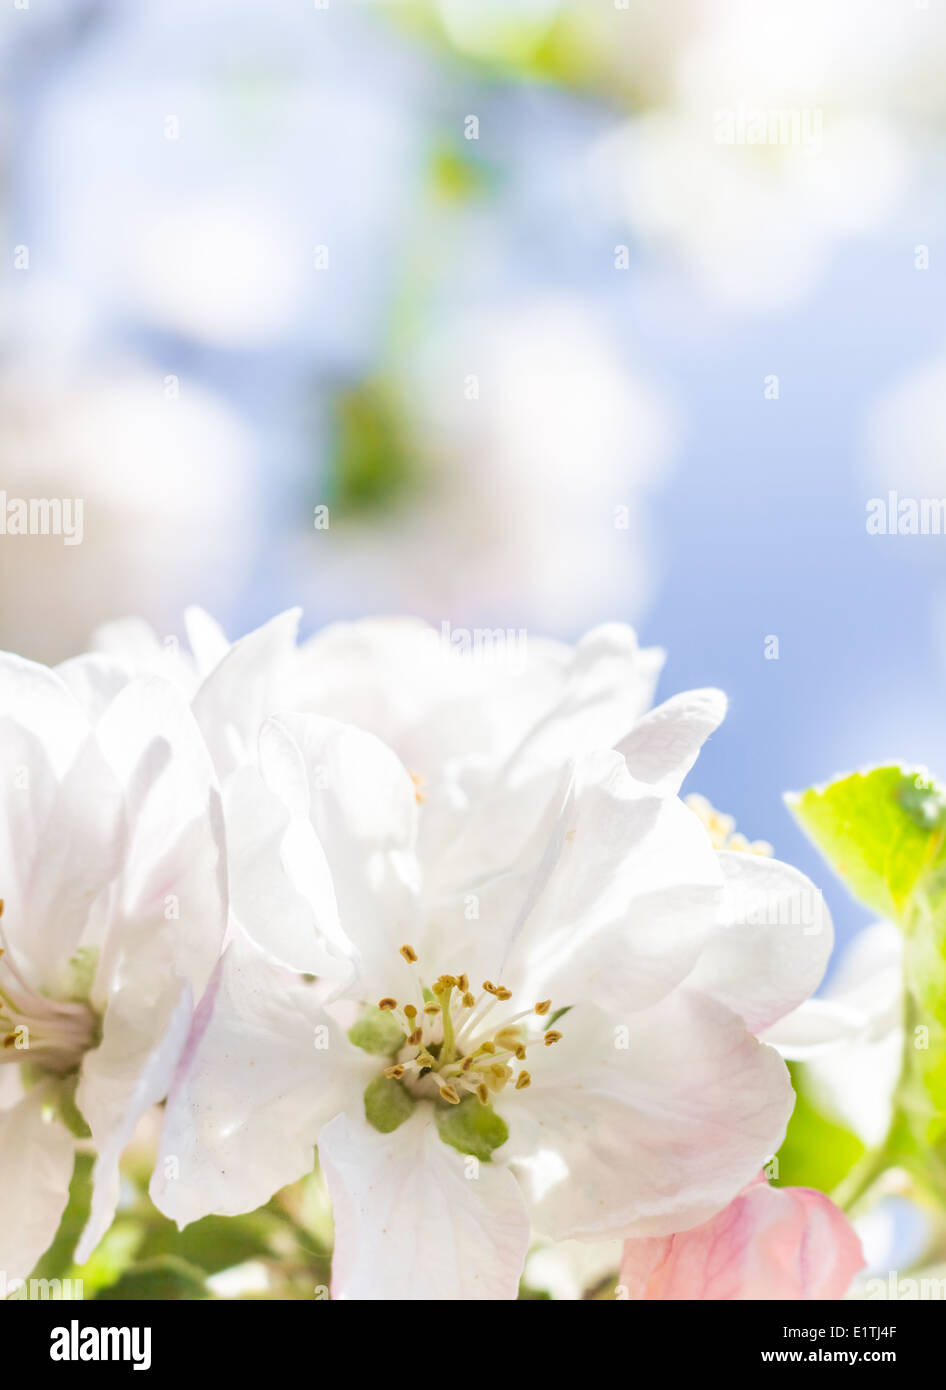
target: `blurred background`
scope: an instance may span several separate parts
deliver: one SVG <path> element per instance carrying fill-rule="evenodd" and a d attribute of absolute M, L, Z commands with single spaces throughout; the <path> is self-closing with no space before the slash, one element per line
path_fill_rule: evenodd
<path fill-rule="evenodd" d="M 942 238 L 946 151 L 946 0 L 335 0 L 8 0 L 2 11 L 0 485 L 6 498 L 83 498 L 82 544 L 53 535 L 0 537 L 0 645 L 52 662 L 80 650 L 98 622 L 133 612 L 174 633 L 186 603 L 205 604 L 235 637 L 283 607 L 302 603 L 306 631 L 340 617 L 410 610 L 440 624 L 515 627 L 570 638 L 603 619 L 625 619 L 670 653 L 660 693 L 711 683 L 730 693 L 732 714 L 702 756 L 690 785 L 823 883 L 842 936 L 865 920 L 792 827 L 781 793 L 890 756 L 946 769 L 946 536 L 868 534 L 870 498 L 946 496 L 946 258 Z"/>

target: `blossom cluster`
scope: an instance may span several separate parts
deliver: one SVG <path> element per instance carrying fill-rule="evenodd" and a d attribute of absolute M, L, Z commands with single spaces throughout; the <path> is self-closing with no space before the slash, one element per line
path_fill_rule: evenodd
<path fill-rule="evenodd" d="M 813 884 L 698 800 L 681 800 L 680 785 L 725 714 L 725 696 L 707 688 L 652 703 L 664 656 L 617 623 L 595 628 L 574 646 L 535 639 L 512 650 L 458 645 L 422 623 L 400 618 L 333 625 L 300 644 L 297 611 L 282 614 L 232 645 L 205 612 L 188 612 L 188 651 L 128 619 L 99 631 L 92 650 L 51 669 L 11 655 L 0 656 L 0 1043 L 0 1266 L 24 1278 L 54 1237 L 66 1203 L 76 1143 L 95 1150 L 92 1207 L 76 1258 L 86 1259 L 112 1224 L 120 1194 L 120 1159 L 144 1113 L 164 1102 L 150 1196 L 181 1227 L 210 1213 L 232 1217 L 252 1210 L 321 1163 L 336 1227 L 331 1296 L 354 1299 L 515 1299 L 529 1250 L 559 1242 L 623 1242 L 619 1294 L 628 1297 L 841 1297 L 861 1262 L 859 1244 L 840 1212 L 820 1193 L 771 1187 L 761 1174 L 783 1140 L 795 1097 L 784 1061 L 765 1036 L 817 989 L 832 947 L 831 921 Z"/>

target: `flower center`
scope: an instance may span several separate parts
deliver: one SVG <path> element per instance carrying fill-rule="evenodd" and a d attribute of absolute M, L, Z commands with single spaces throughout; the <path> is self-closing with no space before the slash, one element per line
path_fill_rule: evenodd
<path fill-rule="evenodd" d="M 518 1065 L 526 1061 L 528 1049 L 539 1044 L 549 1046 L 561 1039 L 561 1032 L 537 1024 L 551 1011 L 551 999 L 511 1014 L 500 1008 L 498 1017 L 495 1010 L 512 999 L 511 990 L 486 980 L 478 997 L 471 989 L 467 975 L 442 975 L 428 987 L 415 971 L 416 1001 L 400 1004 L 393 997 L 382 998 L 377 1006 L 396 1020 L 406 1037 L 394 1064 L 385 1069 L 384 1076 L 402 1082 L 415 1097 L 439 1095 L 447 1103 L 458 1106 L 465 1094 L 475 1094 L 484 1105 L 510 1083 L 518 1091 L 532 1083 L 529 1071 Z M 412 967 L 418 964 L 418 955 L 410 945 L 401 946 L 400 953 Z"/>
<path fill-rule="evenodd" d="M 39 993 L 26 979 L 18 967 L 0 929 L 0 1064 L 28 1062 L 56 1074 L 63 1074 L 77 1067 L 83 1055 L 96 1042 L 96 1020 L 93 1010 L 86 1003 L 54 1001 Z M 3 913 L 3 900 L 0 898 L 0 918 Z"/>

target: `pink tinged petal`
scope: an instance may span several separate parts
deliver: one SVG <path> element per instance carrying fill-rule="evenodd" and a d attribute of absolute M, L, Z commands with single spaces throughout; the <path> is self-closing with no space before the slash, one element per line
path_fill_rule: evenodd
<path fill-rule="evenodd" d="M 728 1207 L 704 1224 L 661 1239 L 633 1239 L 625 1242 L 619 1281 L 627 1298 L 635 1300 L 810 1300 L 843 1298 L 855 1274 L 865 1263 L 860 1241 L 845 1215 L 821 1192 L 803 1188 L 773 1188 L 762 1182 L 747 1187 Z"/>
<path fill-rule="evenodd" d="M 727 880 L 720 920 L 688 983 L 719 1000 L 739 1014 L 753 1031 L 761 1032 L 800 1004 L 814 992 L 823 977 L 834 939 L 831 919 L 820 892 L 803 873 L 776 860 L 748 853 L 722 851 L 718 858 Z"/>
<path fill-rule="evenodd" d="M 206 678 L 194 698 L 194 713 L 207 741 L 220 778 L 255 758 L 258 730 L 265 719 L 284 706 L 287 686 L 295 656 L 295 640 L 301 610 L 293 609 L 278 616 L 234 644 L 220 663 Z"/>
<path fill-rule="evenodd" d="M 422 1103 L 396 1131 L 381 1135 L 353 1108 L 324 1127 L 318 1151 L 333 1203 L 335 1234 L 332 1295 L 338 1299 L 434 1301 L 515 1299 L 529 1241 L 528 1215 L 517 1182 L 505 1166 L 478 1162 L 441 1142 L 430 1106 Z"/>
<path fill-rule="evenodd" d="M 726 713 L 727 700 L 722 691 L 708 688 L 678 694 L 645 715 L 616 747 L 626 758 L 629 772 L 640 781 L 655 785 L 668 792 L 676 792 L 692 767 L 705 740 L 718 728 Z"/>
<path fill-rule="evenodd" d="M 5 1272 L 7 1281 L 26 1278 L 54 1237 L 67 1202 L 74 1161 L 74 1140 L 59 1122 L 44 1112 L 43 1087 L 36 1087 L 10 1109 L 0 1112 L 0 1270 Z"/>
<path fill-rule="evenodd" d="M 511 1132 L 506 1152 L 523 1180 L 537 1231 L 553 1239 L 597 1240 L 632 1235 L 664 1235 L 707 1219 L 724 1208 L 780 1146 L 795 1099 L 786 1068 L 776 1053 L 755 1040 L 731 1011 L 703 996 L 679 990 L 647 1010 L 616 1018 L 584 1004 L 573 1009 L 557 1023 L 562 1039 L 530 1060 L 531 1085 L 501 1107 Z"/>
<path fill-rule="evenodd" d="M 378 1063 L 353 1047 L 321 1007 L 319 987 L 267 958 L 237 927 L 199 1007 L 168 1099 L 160 1147 L 150 1191 L 157 1206 L 182 1226 L 209 1213 L 232 1215 L 255 1209 L 281 1187 L 310 1171 L 321 1126 L 355 1097 L 359 1103 L 368 1080 L 379 1072 Z"/>

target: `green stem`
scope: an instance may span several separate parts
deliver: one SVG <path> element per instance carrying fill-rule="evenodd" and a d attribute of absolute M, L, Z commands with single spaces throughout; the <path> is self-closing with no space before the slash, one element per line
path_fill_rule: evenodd
<path fill-rule="evenodd" d="M 886 1145 L 882 1145 L 879 1149 L 866 1153 L 851 1169 L 846 1176 L 831 1193 L 832 1200 L 849 1215 L 862 1205 L 863 1201 L 877 1182 L 887 1171 L 890 1165 L 890 1159 Z"/>

